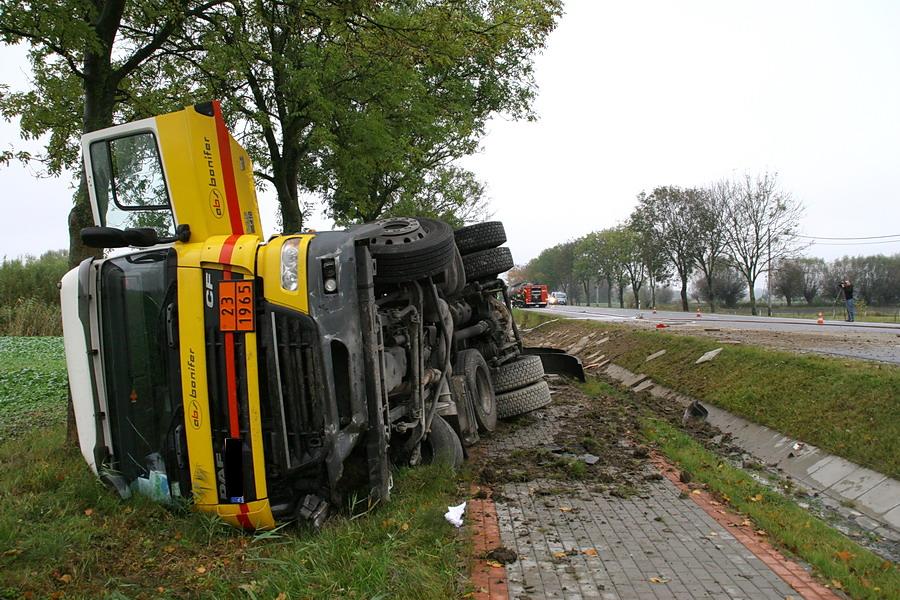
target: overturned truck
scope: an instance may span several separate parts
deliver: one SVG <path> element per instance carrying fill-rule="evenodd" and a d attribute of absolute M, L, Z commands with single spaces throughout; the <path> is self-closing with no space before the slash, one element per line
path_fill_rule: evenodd
<path fill-rule="evenodd" d="M 63 277 L 61 291 L 67 365 L 82 455 L 99 477 L 125 497 L 137 491 L 167 502 L 181 497 L 243 529 L 272 528 L 277 520 L 304 520 L 318 524 L 352 492 L 382 502 L 390 497 L 392 465 L 414 465 L 442 459 L 458 466 L 467 448 L 496 427 L 497 420 L 545 406 L 551 399 L 540 356 L 524 354 L 501 274 L 513 266 L 502 223 L 489 221 L 454 231 L 444 222 L 423 218 L 392 218 L 339 231 L 262 237 L 250 158 L 226 130 L 218 103 L 213 102 L 85 135 L 82 144 L 95 226 L 82 231 L 83 242 L 96 248 L 129 248 L 86 261 Z"/>

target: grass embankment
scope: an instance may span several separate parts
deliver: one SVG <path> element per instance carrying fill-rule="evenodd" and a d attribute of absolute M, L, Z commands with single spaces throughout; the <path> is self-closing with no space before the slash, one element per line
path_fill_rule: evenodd
<path fill-rule="evenodd" d="M 560 320 L 543 326 L 535 332 L 544 335 L 567 330 L 588 332 L 598 330 L 607 331 L 611 340 L 601 347 L 613 362 L 630 370 L 646 374 L 667 387 L 708 402 L 894 478 L 900 478 L 900 380 L 900 367 L 854 360 L 804 355 L 740 345 L 723 344 L 713 339 L 674 334 L 664 330 L 649 331 L 600 322 Z M 548 320 L 545 315 L 524 312 L 517 315 L 527 328 Z M 714 360 L 700 365 L 693 364 L 703 353 L 720 347 L 724 349 Z M 646 363 L 646 357 L 663 349 L 667 354 Z"/>
<path fill-rule="evenodd" d="M 463 595 L 467 541 L 442 518 L 447 505 L 460 501 L 456 478 L 441 465 L 398 471 L 392 501 L 355 520 L 346 514 L 331 518 L 320 533 L 292 526 L 255 536 L 240 533 L 210 515 L 166 508 L 137 496 L 125 502 L 99 484 L 76 450 L 64 447 L 65 376 L 59 340 L 3 340 L 0 368 L 3 393 L 0 416 L 21 422 L 0 446 L 0 598 L 45 597 L 108 598 L 190 597 L 227 598 L 449 598 Z M 29 415 L 53 416 L 56 423 L 22 431 Z M 37 369 L 53 383 L 41 389 L 42 376 L 24 376 L 24 369 Z M 55 384 L 62 377 L 62 392 Z"/>
<path fill-rule="evenodd" d="M 760 530 L 778 545 L 790 551 L 813 566 L 831 587 L 843 589 L 856 599 L 900 598 L 900 572 L 895 564 L 885 560 L 856 544 L 839 532 L 801 508 L 789 498 L 757 482 L 745 472 L 732 466 L 705 448 L 690 436 L 666 422 L 651 418 L 644 418 L 642 432 L 643 436 L 683 470 L 692 474 L 692 481 L 704 484 L 720 499 L 751 519 Z"/>

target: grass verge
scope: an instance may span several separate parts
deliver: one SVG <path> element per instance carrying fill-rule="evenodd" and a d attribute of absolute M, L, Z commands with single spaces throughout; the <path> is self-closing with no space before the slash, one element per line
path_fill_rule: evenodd
<path fill-rule="evenodd" d="M 466 540 L 442 519 L 447 505 L 458 501 L 456 478 L 442 465 L 398 471 L 393 501 L 360 518 L 334 516 L 319 533 L 292 526 L 252 536 L 234 530 L 212 516 L 184 509 L 172 510 L 137 496 L 124 502 L 96 481 L 76 451 L 64 448 L 62 426 L 30 432 L 0 446 L 0 572 L 0 598 L 45 597 L 108 598 L 185 597 L 246 598 L 459 598 L 464 585 L 460 556 L 465 554 Z"/>
<path fill-rule="evenodd" d="M 527 329 L 545 322 L 535 333 L 580 336 L 599 329 L 608 333 L 610 339 L 602 348 L 613 362 L 635 372 L 645 373 L 659 383 L 680 392 L 708 402 L 892 477 L 900 478 L 900 381 L 900 367 L 853 360 L 804 355 L 740 345 L 726 345 L 711 339 L 669 333 L 664 330 L 648 331 L 598 322 L 561 320 L 548 324 L 548 316 L 525 312 L 517 316 Z M 721 347 L 723 351 L 712 361 L 699 365 L 693 364 L 703 353 Z M 667 353 L 648 363 L 645 358 L 663 348 Z"/>
<path fill-rule="evenodd" d="M 292 526 L 254 536 L 238 532 L 212 516 L 191 511 L 188 507 L 167 508 L 138 496 L 124 502 L 100 484 L 75 449 L 64 447 L 66 384 L 62 338 L 26 338 L 0 337 L 0 506 L 0 598 L 155 598 L 159 597 L 242 598 L 451 598 L 463 595 L 467 540 L 442 519 L 447 505 L 458 503 L 457 478 L 445 467 L 437 465 L 397 471 L 392 501 L 359 518 L 349 518 L 349 511 L 331 518 L 319 533 Z"/>
<path fill-rule="evenodd" d="M 746 473 L 724 462 L 688 435 L 666 422 L 646 417 L 643 421 L 642 435 L 682 469 L 692 473 L 693 480 L 706 484 L 715 495 L 752 520 L 767 533 L 770 539 L 812 565 L 822 577 L 832 585 L 848 592 L 854 598 L 865 599 L 900 598 L 900 573 L 896 565 L 879 557 L 856 544 L 820 520 L 812 516 L 788 498 L 758 483 Z"/>

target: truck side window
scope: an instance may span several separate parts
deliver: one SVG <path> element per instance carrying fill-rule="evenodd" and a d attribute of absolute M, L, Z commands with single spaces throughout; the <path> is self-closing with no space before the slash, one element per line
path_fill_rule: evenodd
<path fill-rule="evenodd" d="M 152 227 L 162 236 L 174 236 L 174 221 L 168 193 L 154 134 L 149 131 L 117 138 L 93 142 L 90 147 L 92 172 L 99 211 L 102 225 L 119 228 L 140 227 Z"/>

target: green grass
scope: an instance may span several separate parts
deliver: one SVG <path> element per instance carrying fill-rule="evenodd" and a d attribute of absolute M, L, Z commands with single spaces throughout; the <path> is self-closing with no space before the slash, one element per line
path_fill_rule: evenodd
<path fill-rule="evenodd" d="M 748 517 L 778 545 L 789 550 L 814 567 L 819 575 L 834 587 L 841 587 L 855 599 L 900 598 L 900 572 L 895 564 L 879 557 L 851 541 L 845 536 L 811 515 L 785 496 L 758 483 L 742 470 L 732 467 L 704 448 L 695 440 L 666 422 L 655 419 L 644 419 L 642 434 L 671 460 L 692 474 L 693 480 L 707 485 L 714 494 Z"/>
<path fill-rule="evenodd" d="M 17 432 L 43 425 L 61 422 L 65 415 L 67 398 L 67 381 L 62 337 L 0 337 L 0 441 L 7 439 Z"/>
<path fill-rule="evenodd" d="M 186 597 L 215 598 L 450 598 L 463 596 L 470 545 L 465 537 L 442 518 L 447 506 L 460 502 L 459 479 L 441 464 L 397 471 L 392 501 L 359 518 L 350 518 L 348 509 L 331 518 L 319 533 L 292 525 L 253 537 L 231 528 L 217 518 L 185 508 L 168 508 L 137 496 L 125 502 L 98 482 L 75 449 L 64 446 L 66 383 L 61 339 L 55 338 L 0 338 L 0 420 L 15 424 L 2 430 L 0 445 L 0 598 L 34 597 L 117 598 Z"/>
<path fill-rule="evenodd" d="M 319 533 L 292 526 L 254 537 L 240 533 L 214 517 L 184 509 L 170 509 L 137 496 L 125 502 L 99 484 L 76 451 L 63 448 L 63 426 L 32 431 L 0 446 L 0 570 L 0 598 L 18 598 L 27 592 L 42 598 L 61 591 L 68 597 L 92 598 L 155 597 L 276 598 L 282 591 L 290 598 L 449 598 L 462 596 L 467 540 L 442 519 L 448 503 L 458 503 L 457 479 L 442 465 L 398 471 L 392 501 L 360 518 L 333 516 Z"/>
<path fill-rule="evenodd" d="M 725 345 L 711 339 L 584 321 L 559 321 L 542 327 L 538 331 L 544 333 L 572 328 L 576 333 L 598 328 L 609 333 L 611 339 L 604 347 L 613 362 L 635 372 L 644 373 L 663 385 L 708 402 L 892 477 L 900 478 L 900 381 L 900 367 L 854 360 L 804 355 L 740 345 Z M 700 365 L 693 364 L 703 353 L 719 347 L 724 349 L 714 360 Z M 547 318 L 527 312 L 522 319 L 529 328 Z M 645 362 L 646 356 L 665 348 L 666 354 L 650 362 Z"/>

